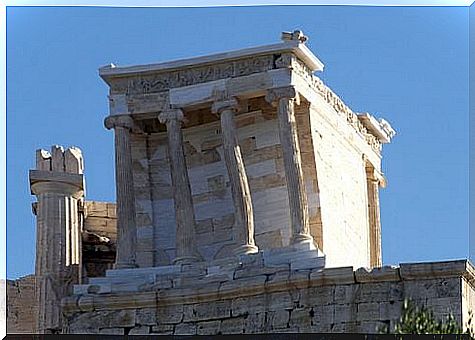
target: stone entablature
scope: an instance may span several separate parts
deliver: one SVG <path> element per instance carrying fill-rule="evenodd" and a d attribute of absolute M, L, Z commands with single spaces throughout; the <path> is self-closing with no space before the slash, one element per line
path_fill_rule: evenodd
<path fill-rule="evenodd" d="M 475 297 L 475 269 L 471 263 L 465 260 L 455 261 L 402 264 L 398 267 L 385 267 L 369 270 L 362 268 L 355 270 L 351 267 L 316 269 L 304 269 L 282 264 L 269 267 L 269 254 L 258 254 L 242 256 L 239 262 L 217 263 L 211 266 L 195 265 L 108 271 L 106 278 L 94 280 L 90 286 L 76 286 L 76 296 L 63 300 L 63 307 L 68 319 L 65 333 L 136 334 L 204 334 L 308 332 L 332 332 L 377 333 L 379 328 L 388 326 L 392 329 L 399 318 L 404 298 L 411 298 L 419 305 L 423 305 L 433 310 L 436 317 L 441 319 L 452 313 L 459 324 L 466 326 Z"/>
<path fill-rule="evenodd" d="M 293 76 L 302 77 L 314 91 L 320 95 L 337 113 L 345 116 L 348 122 L 377 153 L 381 152 L 381 143 L 388 143 L 395 133 L 386 121 L 373 119 L 361 119 L 329 88 L 313 72 L 323 71 L 323 65 L 319 60 L 304 44 L 306 40 L 286 40 L 285 35 L 281 43 L 208 56 L 150 65 L 123 67 L 118 67 L 112 64 L 101 68 L 99 72 L 101 76 L 110 86 L 110 114 L 142 114 L 155 111 L 161 111 L 169 105 L 179 107 L 185 106 L 181 99 L 189 93 L 188 89 L 198 92 L 198 97 L 186 105 L 195 105 L 211 100 L 210 91 L 197 85 L 208 83 L 214 88 L 222 89 L 226 88 L 230 95 L 249 97 L 253 91 L 257 95 L 265 89 L 285 85 L 291 85 Z M 273 74 L 267 80 L 257 76 L 263 73 Z M 242 84 L 234 84 L 230 79 L 240 80 Z M 190 97 L 197 97 L 196 93 Z"/>
<path fill-rule="evenodd" d="M 281 43 L 245 49 L 212 55 L 150 65 L 123 67 L 118 67 L 113 64 L 100 68 L 100 75 L 111 87 L 111 94 L 141 94 L 165 91 L 173 88 L 182 87 L 229 78 L 244 76 L 276 69 L 276 64 L 281 67 L 283 63 L 280 58 L 281 54 L 290 52 L 296 55 L 302 60 L 314 71 L 323 71 L 323 65 L 300 40 L 287 40 Z"/>

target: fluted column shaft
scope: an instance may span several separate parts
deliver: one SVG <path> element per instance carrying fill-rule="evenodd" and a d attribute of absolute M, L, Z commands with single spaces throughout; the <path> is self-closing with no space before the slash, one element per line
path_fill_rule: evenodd
<path fill-rule="evenodd" d="M 78 202 L 76 198 L 70 196 L 54 193 L 38 194 L 37 217 L 37 255 L 35 273 L 37 282 L 36 293 L 37 299 L 40 303 L 37 319 L 37 333 L 50 333 L 54 330 L 58 331 L 62 328 L 61 307 L 61 299 L 72 292 L 72 284 L 77 283 L 78 278 L 79 262 L 75 257 L 74 250 L 70 247 L 80 243 L 75 236 L 79 233 L 77 221 L 77 208 Z"/>
<path fill-rule="evenodd" d="M 116 183 L 117 223 L 117 239 L 116 268 L 130 268 L 136 266 L 136 244 L 137 242 L 135 216 L 135 204 L 133 178 L 132 158 L 130 140 L 130 134 L 134 123 L 132 117 L 126 115 L 110 116 L 105 119 L 105 127 L 109 129 L 113 128 L 115 132 L 115 161 Z"/>
<path fill-rule="evenodd" d="M 289 200 L 291 223 L 291 244 L 309 243 L 313 244 L 313 239 L 310 234 L 308 206 L 303 175 L 302 165 L 294 108 L 295 103 L 298 98 L 298 94 L 293 86 L 270 89 L 266 95 L 266 100 L 278 108 L 279 134 L 283 153 L 283 157 Z"/>
<path fill-rule="evenodd" d="M 234 240 L 237 245 L 235 251 L 236 255 L 254 253 L 259 249 L 255 246 L 254 235 L 254 222 L 252 202 L 247 176 L 239 144 L 236 126 L 234 118 L 238 103 L 234 98 L 226 101 L 220 101 L 213 104 L 212 111 L 220 115 L 223 144 L 224 157 L 230 182 L 235 211 Z"/>
<path fill-rule="evenodd" d="M 160 122 L 166 124 L 168 140 L 168 151 L 170 163 L 176 219 L 176 257 L 173 263 L 187 263 L 197 261 L 199 256 L 196 250 L 195 237 L 195 217 L 193 207 L 191 189 L 185 159 L 183 146 L 182 125 L 184 117 L 183 112 L 178 109 L 163 111 L 159 116 Z"/>

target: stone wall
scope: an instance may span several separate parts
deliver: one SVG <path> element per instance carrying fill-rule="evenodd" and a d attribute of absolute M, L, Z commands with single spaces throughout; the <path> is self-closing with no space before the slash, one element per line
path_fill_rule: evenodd
<path fill-rule="evenodd" d="M 62 301 L 68 320 L 65 331 L 71 333 L 131 334 L 203 334 L 309 332 L 349 332 L 376 333 L 383 327 L 393 328 L 400 315 L 404 298 L 412 298 L 417 303 L 433 310 L 437 318 L 443 318 L 452 313 L 460 325 L 468 317 L 466 306 L 473 305 L 475 268 L 466 260 L 445 262 L 402 264 L 398 267 L 384 267 L 368 271 L 362 268 L 354 271 L 352 267 L 328 268 L 321 270 L 289 270 L 287 266 L 267 267 L 262 265 L 260 254 L 242 258 L 238 266 L 222 265 L 218 272 L 215 267 L 185 266 L 178 269 L 174 266 L 148 271 L 148 277 L 155 276 L 153 282 L 135 286 L 134 299 L 130 299 L 132 285 L 126 286 L 120 278 L 128 276 L 127 271 L 114 273 L 116 285 L 106 289 L 98 283 L 97 287 Z M 139 281 L 141 271 L 135 269 L 135 282 Z"/>
<path fill-rule="evenodd" d="M 370 243 L 369 238 L 370 228 L 368 214 L 368 204 L 367 181 L 364 154 L 376 170 L 380 172 L 380 156 L 376 154 L 348 123 L 345 118 L 337 114 L 329 104 L 322 100 L 312 104 L 310 111 L 311 131 L 314 150 L 314 160 L 316 164 L 321 212 L 323 241 L 323 250 L 326 255 L 326 267 L 334 267 L 352 265 L 356 267 L 370 267 Z"/>
<path fill-rule="evenodd" d="M 82 246 L 82 282 L 87 282 L 88 278 L 95 277 L 104 276 L 107 269 L 111 269 L 115 261 L 117 230 L 116 206 L 114 203 L 91 201 L 85 201 L 85 216 L 83 229 Z"/>
<path fill-rule="evenodd" d="M 36 333 L 36 320 L 37 310 L 35 294 L 35 275 L 29 275 L 15 280 L 7 280 L 6 288 L 7 300 L 7 333 Z"/>
<path fill-rule="evenodd" d="M 83 229 L 89 232 L 97 234 L 110 239 L 114 244 L 116 241 L 117 232 L 116 229 L 116 203 L 93 201 L 86 201 L 85 206 L 86 216 Z"/>

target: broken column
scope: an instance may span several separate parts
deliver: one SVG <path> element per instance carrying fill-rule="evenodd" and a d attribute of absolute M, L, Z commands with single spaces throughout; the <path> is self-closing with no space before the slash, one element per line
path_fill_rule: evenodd
<path fill-rule="evenodd" d="M 31 192 L 38 198 L 34 209 L 37 219 L 37 227 L 36 262 L 35 273 L 37 281 L 36 288 L 36 297 L 39 308 L 38 312 L 37 329 L 39 333 L 59 333 L 62 327 L 61 300 L 64 296 L 71 294 L 73 284 L 79 283 L 80 271 L 81 225 L 78 207 L 84 197 L 83 161 L 81 150 L 74 147 L 65 150 L 60 146 L 53 146 L 50 153 L 44 150 L 37 150 L 36 170 L 30 170 L 29 176 Z"/>

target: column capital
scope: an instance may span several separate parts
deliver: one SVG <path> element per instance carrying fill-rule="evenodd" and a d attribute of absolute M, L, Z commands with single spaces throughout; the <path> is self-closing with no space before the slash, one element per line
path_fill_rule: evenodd
<path fill-rule="evenodd" d="M 84 178 L 82 174 L 78 174 L 62 172 L 58 172 L 39 170 L 29 170 L 29 177 L 31 193 L 35 195 L 38 195 L 46 193 L 53 193 L 71 196 L 77 198 L 83 197 L 84 193 Z"/>
<path fill-rule="evenodd" d="M 159 114 L 158 118 L 161 124 L 167 124 L 172 120 L 180 122 L 184 122 L 185 120 L 184 114 L 182 109 L 166 109 Z"/>
<path fill-rule="evenodd" d="M 268 89 L 265 97 L 266 101 L 273 105 L 275 105 L 278 100 L 283 99 L 294 99 L 297 103 L 298 105 L 299 101 L 299 95 L 295 87 L 290 85 L 288 86 Z"/>
<path fill-rule="evenodd" d="M 113 128 L 120 127 L 125 128 L 131 130 L 135 127 L 135 124 L 133 118 L 129 115 L 111 115 L 107 117 L 106 117 L 104 121 L 104 126 L 109 130 Z"/>
<path fill-rule="evenodd" d="M 220 114 L 226 110 L 231 110 L 229 111 L 237 112 L 238 111 L 240 107 L 239 103 L 237 99 L 233 97 L 229 97 L 231 98 L 222 99 L 218 99 L 214 101 L 211 107 L 211 109 L 212 113 L 220 115 Z"/>
<path fill-rule="evenodd" d="M 371 165 L 365 167 L 367 178 L 368 180 L 376 183 L 383 188 L 387 187 L 386 186 L 386 180 L 384 174 L 377 170 Z"/>

